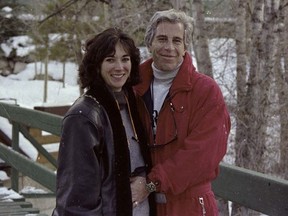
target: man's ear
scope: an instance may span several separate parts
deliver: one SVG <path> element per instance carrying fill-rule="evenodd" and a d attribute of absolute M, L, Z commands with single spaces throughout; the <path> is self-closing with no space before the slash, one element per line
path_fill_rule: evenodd
<path fill-rule="evenodd" d="M 186 49 L 185 49 L 182 56 L 184 57 L 186 52 Z"/>

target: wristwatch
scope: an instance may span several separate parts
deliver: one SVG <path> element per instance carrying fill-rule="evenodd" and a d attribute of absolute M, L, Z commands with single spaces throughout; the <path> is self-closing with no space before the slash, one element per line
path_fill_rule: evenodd
<path fill-rule="evenodd" d="M 156 184 L 154 184 L 151 180 L 150 182 L 146 184 L 146 190 L 150 193 L 155 192 L 157 188 Z"/>

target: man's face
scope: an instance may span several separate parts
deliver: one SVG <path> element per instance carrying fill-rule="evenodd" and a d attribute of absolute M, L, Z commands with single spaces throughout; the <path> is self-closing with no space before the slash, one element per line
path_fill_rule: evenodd
<path fill-rule="evenodd" d="M 153 39 L 152 44 L 148 47 L 150 52 L 152 53 L 153 60 L 156 67 L 157 68 L 164 71 L 171 71 L 175 69 L 182 60 L 185 53 L 184 40 L 184 27 L 182 23 L 175 23 L 163 22 L 158 24 L 155 35 Z"/>

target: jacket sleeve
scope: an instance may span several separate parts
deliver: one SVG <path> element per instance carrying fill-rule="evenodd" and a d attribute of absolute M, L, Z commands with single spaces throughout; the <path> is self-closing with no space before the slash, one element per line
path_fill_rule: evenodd
<path fill-rule="evenodd" d="M 95 145 L 99 145 L 99 132 L 96 126 L 90 122 L 88 118 L 81 114 L 77 115 L 72 114 L 66 117 L 63 121 L 61 141 L 60 143 L 58 159 L 57 182 L 57 186 L 56 207 L 53 213 L 53 216 L 93 216 L 98 216 L 102 215 L 101 192 L 101 172 L 99 160 L 97 156 Z"/>
<path fill-rule="evenodd" d="M 220 89 L 216 83 L 213 82 L 208 85 L 204 83 L 199 83 L 197 87 L 202 86 L 194 91 L 199 95 L 194 97 L 191 100 L 194 104 L 190 110 L 188 128 L 183 129 L 187 131 L 187 136 L 179 144 L 178 142 L 179 148 L 173 154 L 162 163 L 154 166 L 148 177 L 152 180 L 162 182 L 159 189 L 162 191 L 174 194 L 179 194 L 188 188 L 193 187 L 199 184 L 212 181 L 218 174 L 218 167 L 226 152 L 227 146 L 227 141 L 230 129 L 230 120 L 222 94 Z"/>

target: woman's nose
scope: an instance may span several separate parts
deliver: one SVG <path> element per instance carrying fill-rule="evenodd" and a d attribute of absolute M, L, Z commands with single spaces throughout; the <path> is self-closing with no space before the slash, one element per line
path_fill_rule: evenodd
<path fill-rule="evenodd" d="M 115 64 L 115 69 L 122 70 L 123 68 L 123 63 L 120 61 L 116 61 Z"/>

